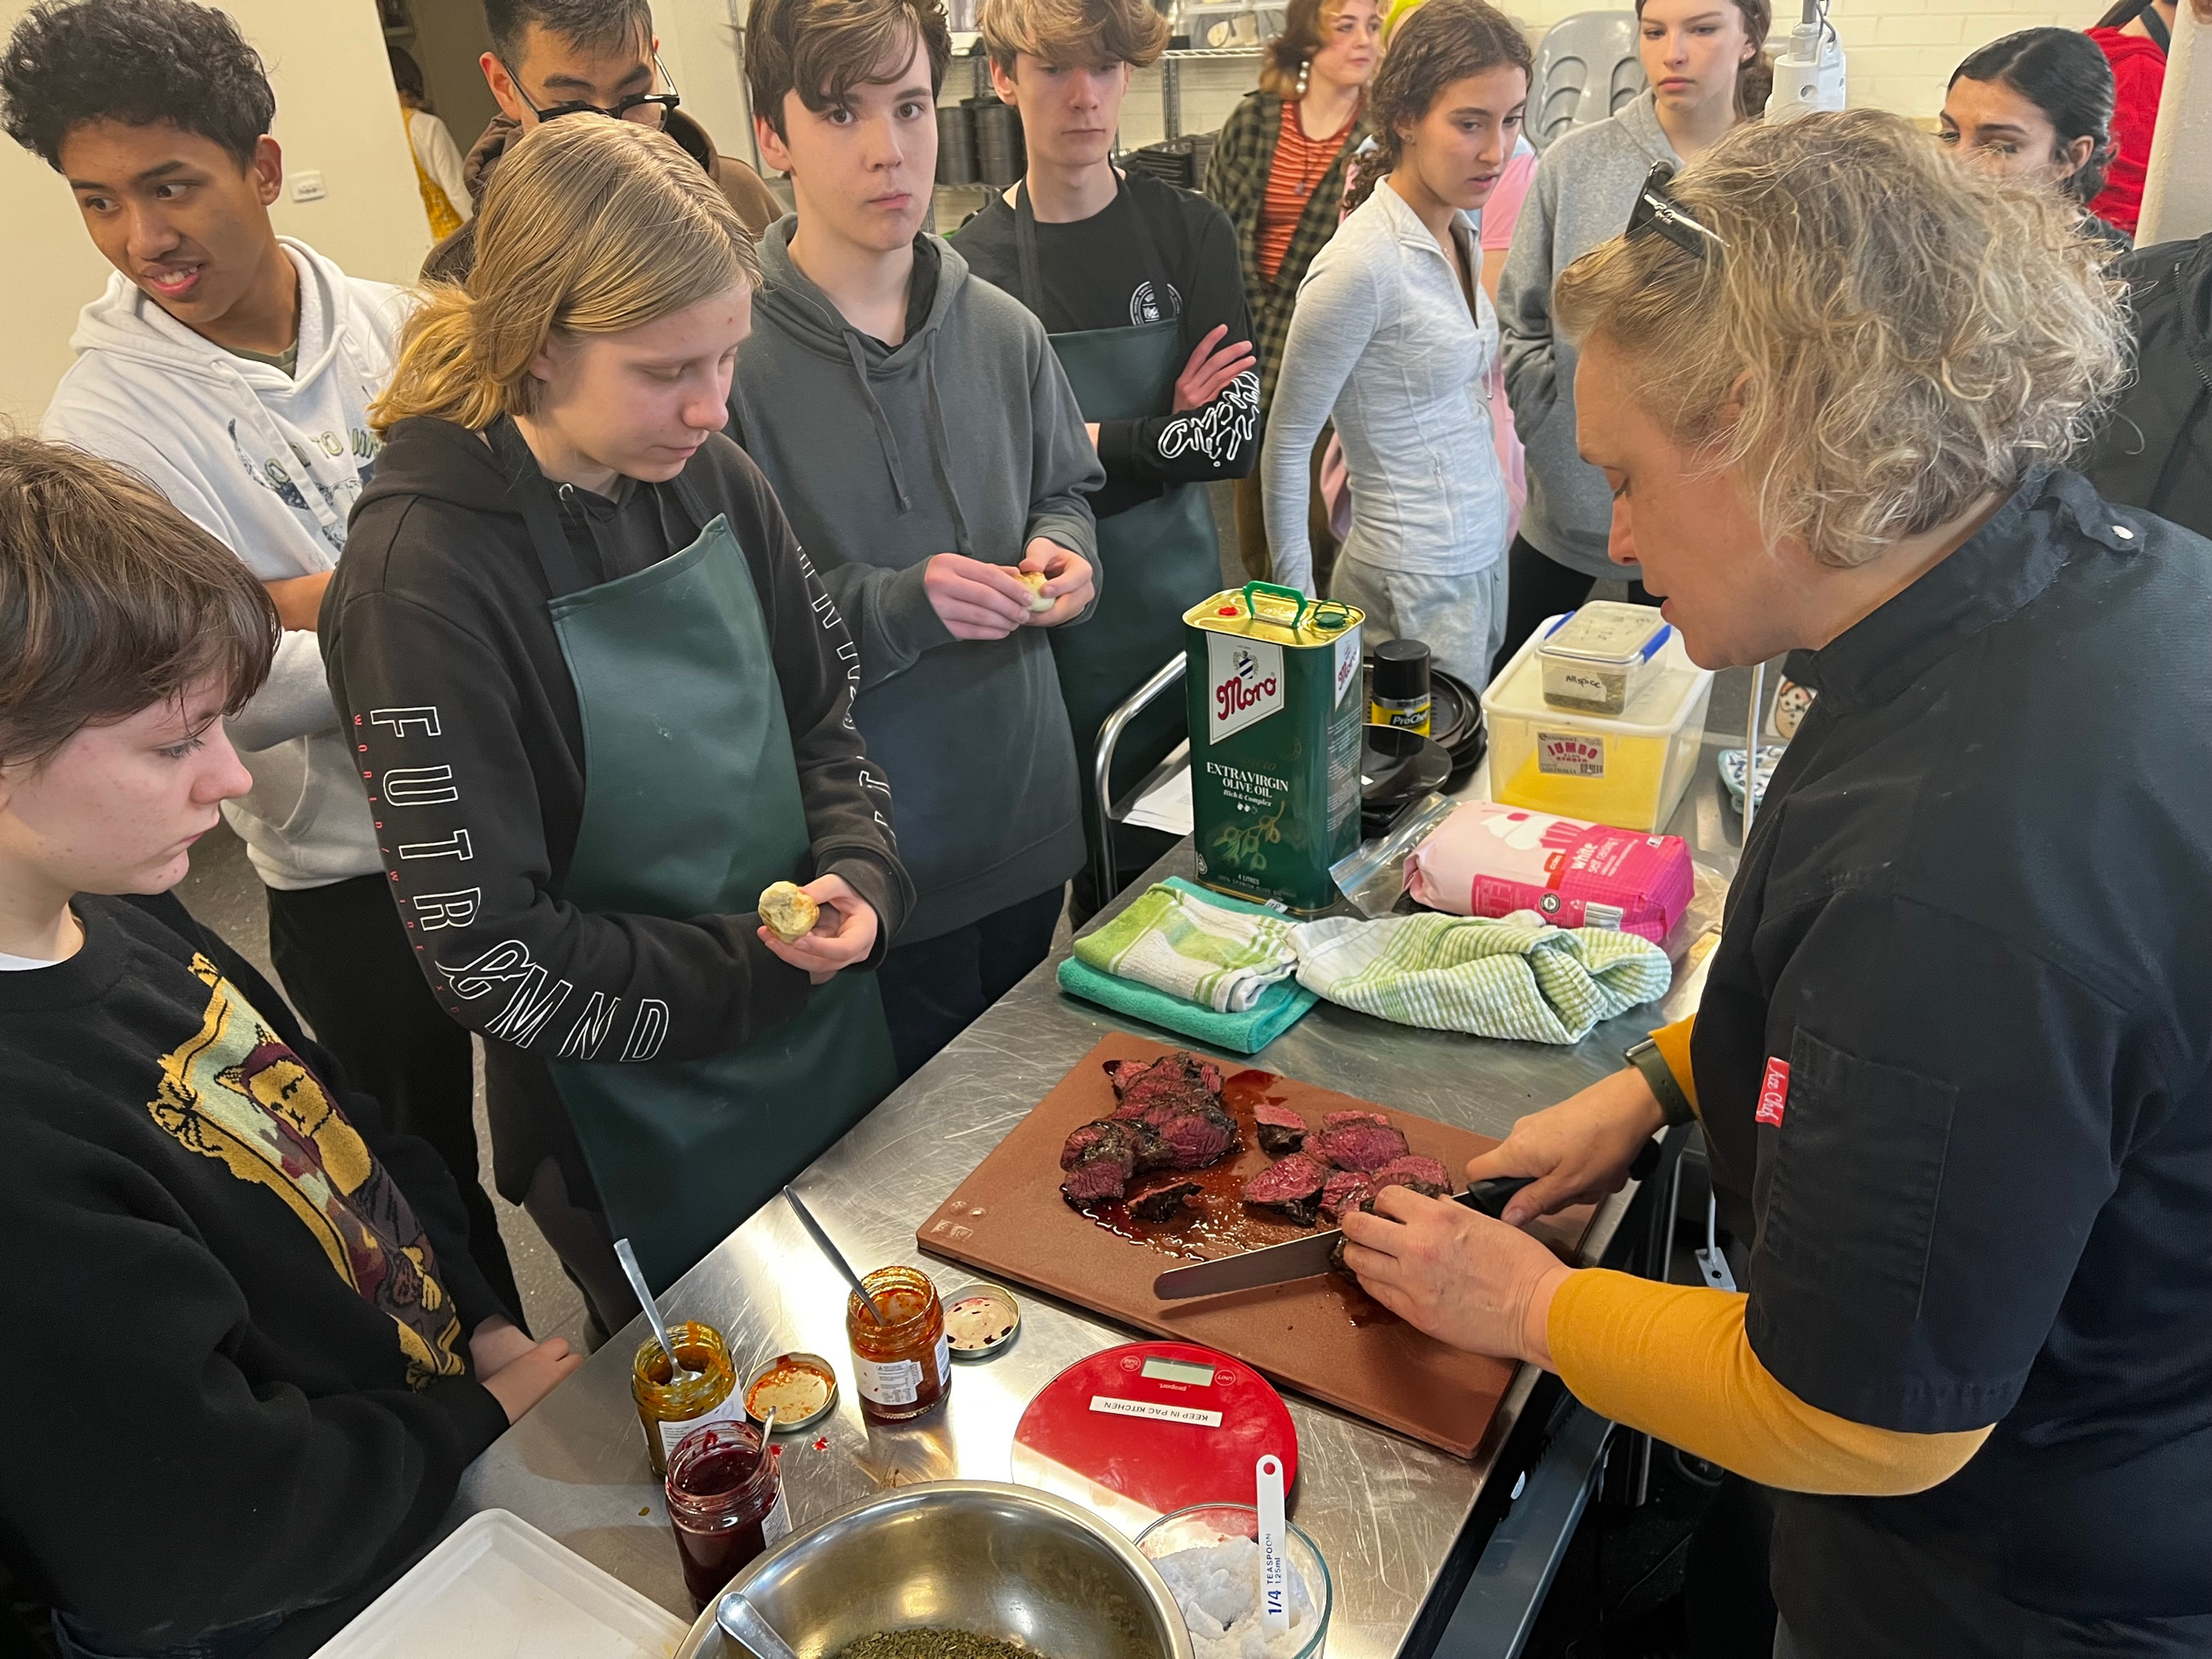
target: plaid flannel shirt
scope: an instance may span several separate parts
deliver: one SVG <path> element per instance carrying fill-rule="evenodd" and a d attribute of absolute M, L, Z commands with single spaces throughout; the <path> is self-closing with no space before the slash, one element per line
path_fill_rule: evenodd
<path fill-rule="evenodd" d="M 1348 157 L 1371 133 L 1363 101 L 1340 152 L 1310 196 L 1272 283 L 1263 278 L 1258 259 L 1259 220 L 1279 134 L 1284 100 L 1257 89 L 1243 99 L 1222 127 L 1207 171 L 1204 193 L 1223 207 L 1237 231 L 1261 372 L 1262 410 L 1271 406 L 1298 289 L 1314 257 L 1334 234 L 1340 221 Z"/>

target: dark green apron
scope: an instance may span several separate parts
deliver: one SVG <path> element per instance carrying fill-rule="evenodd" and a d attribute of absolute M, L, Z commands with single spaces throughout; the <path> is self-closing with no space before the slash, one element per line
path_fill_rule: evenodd
<path fill-rule="evenodd" d="M 552 595 L 548 606 L 573 682 L 585 739 L 586 803 L 561 900 L 588 911 L 681 918 L 751 914 L 766 885 L 810 874 L 809 831 L 767 629 L 745 557 L 725 515 L 710 521 L 687 480 L 674 480 L 678 499 L 703 532 L 691 545 L 641 572 L 590 587 L 561 528 L 551 490 L 534 476 L 521 486 L 525 518 Z M 616 1237 L 629 1236 L 656 1292 L 672 1282 L 833 1143 L 889 1092 L 897 1080 L 874 976 L 845 972 L 813 991 L 803 1013 L 745 1046 L 702 1059 L 657 1061 L 649 1007 L 614 1020 L 608 1060 L 550 1064 Z M 495 433 L 503 455 L 522 446 L 504 422 Z"/>
<path fill-rule="evenodd" d="M 1182 484 L 1097 524 L 1101 594 L 1097 610 L 1082 626 L 1049 631 L 1061 686 L 1078 749 L 1086 835 L 1094 869 L 1099 863 L 1094 784 L 1096 737 L 1107 717 L 1169 659 L 1184 652 L 1182 614 L 1222 588 L 1217 533 L 1204 488 Z M 1171 413 L 1175 382 L 1188 357 L 1179 317 L 1147 324 L 1049 334 L 1087 422 L 1141 419 Z M 1182 698 L 1160 697 L 1123 735 L 1117 747 L 1111 788 L 1125 792 L 1180 741 L 1186 729 Z M 1015 189 L 1017 244 L 1023 302 L 1041 316 L 1043 303 L 1033 213 L 1024 182 Z M 1165 310 L 1171 288 L 1166 270 L 1141 213 L 1129 212 L 1151 288 Z M 1137 873 L 1122 862 L 1123 877 Z"/>

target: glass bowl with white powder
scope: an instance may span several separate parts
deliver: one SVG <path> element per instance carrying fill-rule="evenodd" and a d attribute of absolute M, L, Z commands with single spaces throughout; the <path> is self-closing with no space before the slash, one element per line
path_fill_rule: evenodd
<path fill-rule="evenodd" d="M 1310 1538 L 1294 1525 L 1288 1527 L 1292 1618 L 1288 1630 L 1270 1634 L 1263 1626 L 1259 1609 L 1261 1563 L 1256 1509 L 1251 1504 L 1216 1503 L 1183 1509 L 1154 1521 L 1134 1541 L 1168 1586 L 1185 1617 L 1196 1659 L 1321 1659 L 1333 1606 L 1333 1584 L 1326 1563 Z"/>

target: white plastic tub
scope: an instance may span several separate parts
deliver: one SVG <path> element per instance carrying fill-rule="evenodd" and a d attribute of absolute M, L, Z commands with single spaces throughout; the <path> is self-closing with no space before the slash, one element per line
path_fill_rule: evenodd
<path fill-rule="evenodd" d="M 480 1659 L 491 1655 L 528 1655 L 530 1659 L 669 1659 L 687 1636 L 686 1623 L 505 1510 L 478 1512 L 451 1533 L 325 1646 L 316 1659 Z"/>
<path fill-rule="evenodd" d="M 1671 633 L 1619 716 L 1604 716 L 1563 710 L 1546 703 L 1538 649 L 1558 618 L 1547 619 L 1481 695 L 1489 740 L 1492 797 L 1501 803 L 1632 830 L 1658 831 L 1669 820 L 1695 771 L 1714 674 L 1691 662 L 1678 632 Z"/>

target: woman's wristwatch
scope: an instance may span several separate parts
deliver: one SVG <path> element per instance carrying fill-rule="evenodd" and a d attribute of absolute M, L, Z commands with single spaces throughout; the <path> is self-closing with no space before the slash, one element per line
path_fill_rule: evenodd
<path fill-rule="evenodd" d="M 1647 1037 L 1627 1048 L 1624 1059 L 1640 1072 L 1662 1108 L 1664 1123 L 1670 1127 L 1693 1122 L 1695 1111 L 1653 1039 Z"/>

